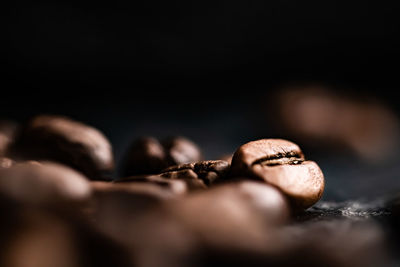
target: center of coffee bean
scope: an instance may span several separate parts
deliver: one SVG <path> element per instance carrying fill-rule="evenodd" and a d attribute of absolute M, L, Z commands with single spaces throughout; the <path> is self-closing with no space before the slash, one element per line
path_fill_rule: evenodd
<path fill-rule="evenodd" d="M 289 165 L 294 165 L 301 164 L 304 160 L 304 158 L 299 154 L 295 152 L 287 152 L 285 153 L 279 153 L 258 159 L 258 160 L 254 161 L 252 165 L 261 164 L 259 165 L 265 166 L 269 166 L 284 165 L 288 164 Z"/>

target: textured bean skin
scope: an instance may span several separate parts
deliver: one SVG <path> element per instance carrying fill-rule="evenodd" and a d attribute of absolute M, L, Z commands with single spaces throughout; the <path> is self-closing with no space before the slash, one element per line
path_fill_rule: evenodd
<path fill-rule="evenodd" d="M 306 160 L 304 155 L 299 146 L 292 142 L 281 139 L 262 139 L 244 144 L 236 151 L 232 160 L 231 175 L 249 177 L 262 180 L 280 189 L 283 193 L 287 195 L 294 208 L 299 209 L 305 209 L 311 206 L 321 198 L 324 188 L 324 177 L 322 172 L 318 165 L 312 161 Z"/>
<path fill-rule="evenodd" d="M 17 158 L 37 160 L 50 160 L 59 162 L 70 166 L 82 172 L 90 179 L 96 180 L 99 179 L 105 179 L 108 174 L 113 171 L 114 165 L 114 161 L 112 147 L 106 136 L 97 129 L 66 117 L 49 115 L 40 115 L 29 121 L 22 130 L 11 150 L 11 156 Z"/>

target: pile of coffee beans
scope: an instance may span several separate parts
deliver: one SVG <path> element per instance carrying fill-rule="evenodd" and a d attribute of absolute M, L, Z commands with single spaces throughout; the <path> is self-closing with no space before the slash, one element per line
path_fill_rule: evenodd
<path fill-rule="evenodd" d="M 190 267 L 211 266 L 382 266 L 388 260 L 385 236 L 382 230 L 375 222 L 368 220 L 350 220 L 341 216 L 324 218 L 323 205 L 317 202 L 321 199 L 325 184 L 324 175 L 316 162 L 307 159 L 298 145 L 288 140 L 272 138 L 251 141 L 239 147 L 232 156 L 221 159 L 205 159 L 201 150 L 194 142 L 182 136 L 174 136 L 159 140 L 150 136 L 135 139 L 120 162 L 115 162 L 111 143 L 101 131 L 85 124 L 63 116 L 41 115 L 33 118 L 23 125 L 2 123 L 0 129 L 0 212 L 3 218 L 0 224 L 0 265 L 8 267 L 69 267 L 112 266 L 169 267 L 186 266 Z"/>

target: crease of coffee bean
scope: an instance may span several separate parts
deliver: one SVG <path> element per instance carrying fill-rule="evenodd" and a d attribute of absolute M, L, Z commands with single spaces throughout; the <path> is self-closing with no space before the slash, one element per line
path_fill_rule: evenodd
<path fill-rule="evenodd" d="M 300 154 L 296 152 L 286 152 L 282 153 L 278 153 L 275 155 L 263 157 L 257 160 L 252 163 L 252 166 L 259 164 L 263 166 L 274 166 L 287 164 L 292 165 L 296 165 L 300 164 L 305 161 L 304 157 Z"/>

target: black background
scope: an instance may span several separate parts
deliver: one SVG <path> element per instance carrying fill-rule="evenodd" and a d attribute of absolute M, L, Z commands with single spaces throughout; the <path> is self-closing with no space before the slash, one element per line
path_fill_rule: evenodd
<path fill-rule="evenodd" d="M 14 1 L 1 8 L 2 79 L 0 116 L 22 122 L 34 115 L 45 112 L 67 115 L 99 128 L 110 138 L 118 161 L 131 140 L 140 135 L 164 136 L 178 134 L 184 135 L 196 141 L 203 149 L 207 158 L 215 158 L 234 151 L 240 144 L 260 137 L 279 137 L 285 134 L 269 131 L 269 126 L 259 127 L 265 122 L 256 120 L 264 99 L 283 83 L 294 81 L 316 81 L 362 95 L 368 94 L 384 102 L 398 114 L 398 102 L 400 45 L 399 38 L 400 21 L 399 10 L 393 1 L 258 1 L 214 1 L 210 4 L 199 1 L 118 1 L 98 2 L 64 1 L 35 3 Z M 311 157 L 318 157 L 329 181 L 344 181 L 351 177 L 369 175 L 372 181 L 360 191 L 348 190 L 342 194 L 337 191 L 326 196 L 340 199 L 369 193 L 381 179 L 382 167 L 371 170 L 363 165 L 348 165 L 332 160 L 337 155 L 309 151 Z M 393 165 L 384 176 L 395 180 L 397 176 Z"/>

